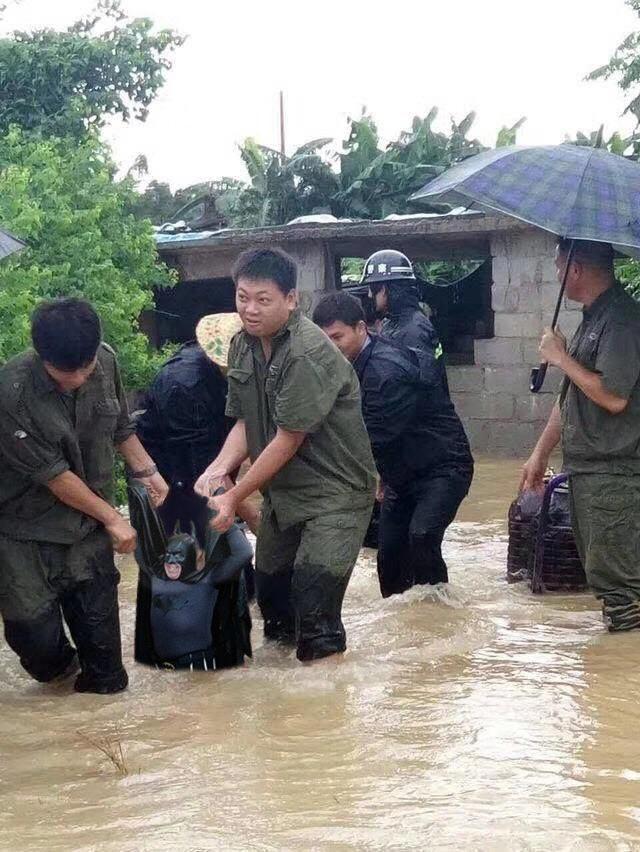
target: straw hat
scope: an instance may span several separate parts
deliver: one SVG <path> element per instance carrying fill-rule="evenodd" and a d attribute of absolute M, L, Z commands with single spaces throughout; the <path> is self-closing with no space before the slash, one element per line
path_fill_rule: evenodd
<path fill-rule="evenodd" d="M 195 332 L 198 343 L 209 358 L 215 363 L 222 367 L 227 367 L 230 342 L 234 335 L 242 329 L 242 323 L 237 313 L 219 313 L 202 317 L 198 323 Z"/>

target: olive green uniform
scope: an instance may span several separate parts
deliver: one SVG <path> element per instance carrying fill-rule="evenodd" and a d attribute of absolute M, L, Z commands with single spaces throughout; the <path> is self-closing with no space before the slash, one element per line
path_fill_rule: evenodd
<path fill-rule="evenodd" d="M 570 345 L 569 352 L 581 365 L 600 375 L 605 388 L 613 394 L 628 400 L 627 408 L 620 414 L 611 414 L 588 398 L 575 384 L 565 378 L 560 395 L 564 465 L 570 476 L 572 519 L 577 545 L 583 561 L 588 581 L 595 595 L 602 600 L 605 620 L 612 631 L 640 626 L 640 416 L 640 306 L 617 284 L 601 295 L 583 314 L 583 320 Z"/>
<path fill-rule="evenodd" d="M 0 478 L 0 604 L 7 640 L 28 672 L 38 680 L 48 681 L 68 668 L 75 654 L 64 633 L 61 612 L 64 616 L 79 654 L 86 686 L 96 682 L 108 688 L 127 681 L 122 663 L 116 589 L 119 576 L 114 563 L 112 546 L 106 531 L 93 519 L 59 501 L 47 487 L 48 481 L 70 470 L 106 501 L 112 500 L 114 447 L 134 433 L 114 353 L 104 344 L 99 347 L 95 370 L 74 394 L 61 394 L 34 352 L 23 353 L 0 368 L 0 462 L 4 474 Z"/>
<path fill-rule="evenodd" d="M 229 355 L 227 415 L 244 421 L 250 457 L 253 462 L 276 435 L 277 429 L 308 434 L 293 458 L 273 478 L 262 491 L 265 500 L 256 553 L 256 577 L 258 597 L 268 637 L 287 640 L 296 637 L 298 659 L 313 659 L 346 649 L 341 613 L 343 597 L 370 519 L 375 489 L 375 468 L 361 412 L 359 384 L 352 367 L 318 327 L 296 310 L 281 331 L 272 338 L 272 354 L 267 363 L 260 341 L 242 331 L 233 340 Z"/>

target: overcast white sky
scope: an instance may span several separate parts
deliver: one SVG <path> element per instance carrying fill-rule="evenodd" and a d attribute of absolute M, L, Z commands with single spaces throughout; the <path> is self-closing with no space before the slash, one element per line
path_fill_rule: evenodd
<path fill-rule="evenodd" d="M 266 145 L 279 146 L 278 90 L 285 89 L 287 150 L 321 135 L 343 139 L 347 116 L 359 113 L 363 104 L 372 112 L 386 142 L 408 126 L 414 114 L 424 115 L 433 104 L 440 108 L 438 126 L 446 129 L 451 114 L 458 120 L 474 109 L 478 117 L 473 131 L 484 143 L 493 144 L 499 127 L 528 116 L 517 140 L 524 144 L 555 143 L 578 130 L 591 131 L 604 121 L 608 130 L 632 130 L 633 121 L 620 118 L 625 101 L 615 83 L 587 83 L 582 79 L 592 68 L 605 63 L 621 40 L 640 25 L 637 16 L 620 0 L 385 0 L 326 0 L 319 2 L 224 0 L 122 0 L 130 15 L 151 17 L 160 26 L 173 27 L 189 38 L 177 53 L 165 87 L 145 123 L 117 124 L 107 134 L 122 167 L 128 167 L 139 153 L 147 154 L 152 178 L 169 181 L 174 188 L 226 175 L 245 176 L 236 145 L 250 134 Z M 93 8 L 93 0 L 24 0 L 6 14 L 3 29 L 65 26 Z"/>

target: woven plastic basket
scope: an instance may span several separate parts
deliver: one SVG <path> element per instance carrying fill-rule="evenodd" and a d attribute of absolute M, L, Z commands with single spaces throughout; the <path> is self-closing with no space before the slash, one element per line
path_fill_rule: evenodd
<path fill-rule="evenodd" d="M 568 493 L 568 478 L 565 473 L 552 478 L 546 486 L 536 530 L 535 553 L 530 583 L 533 592 L 558 591 L 571 592 L 584 591 L 588 586 L 580 557 L 577 550 L 569 516 Z"/>
<path fill-rule="evenodd" d="M 539 499 L 527 494 L 526 502 L 521 496 L 511 504 L 508 520 L 509 535 L 507 561 L 507 582 L 527 581 L 535 594 L 550 591 L 576 592 L 585 590 L 587 586 L 584 571 L 577 550 L 569 516 L 567 474 L 550 477 L 546 484 L 544 494 Z"/>

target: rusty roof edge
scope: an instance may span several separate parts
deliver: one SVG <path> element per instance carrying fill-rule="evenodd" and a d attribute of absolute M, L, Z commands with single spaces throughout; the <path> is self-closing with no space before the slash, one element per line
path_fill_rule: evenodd
<path fill-rule="evenodd" d="M 195 235 L 187 240 L 164 240 L 156 245 L 159 252 L 178 252 L 210 249 L 226 246 L 253 245 L 263 243 L 350 239 L 367 237 L 454 236 L 476 236 L 499 232 L 526 230 L 534 227 L 509 216 L 498 215 L 494 216 L 479 212 L 475 214 L 453 215 L 395 220 L 371 220 L 322 224 L 282 225 L 251 229 L 230 229 L 198 239 Z"/>

